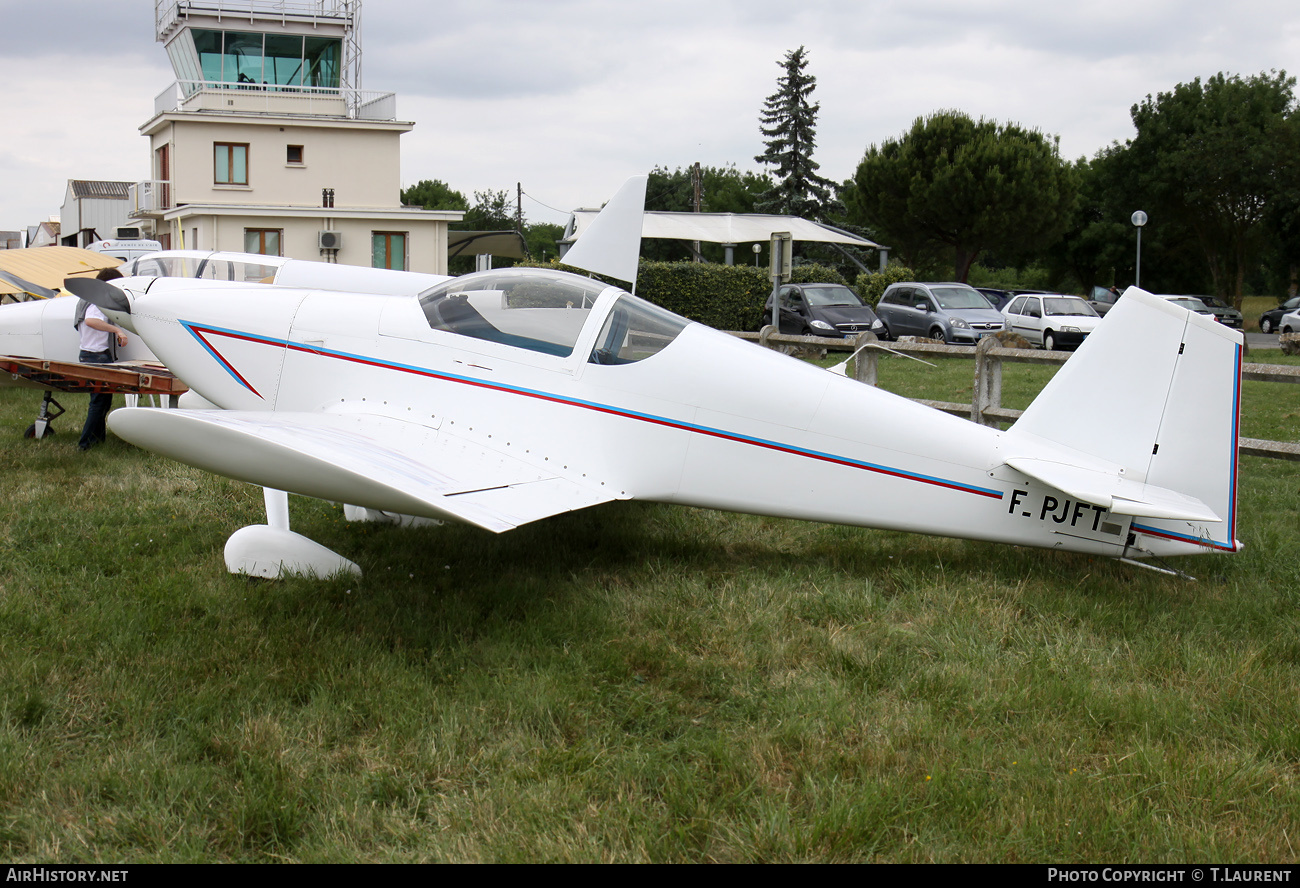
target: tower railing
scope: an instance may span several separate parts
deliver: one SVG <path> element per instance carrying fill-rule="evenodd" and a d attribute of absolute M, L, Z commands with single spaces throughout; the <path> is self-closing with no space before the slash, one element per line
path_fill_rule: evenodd
<path fill-rule="evenodd" d="M 190 15 L 214 16 L 220 18 L 243 19 L 253 24 L 258 20 L 280 19 L 282 23 L 289 20 L 304 21 L 323 21 L 352 24 L 360 6 L 359 0 L 155 0 L 155 20 L 157 39 L 164 40 L 174 26 Z"/>
<path fill-rule="evenodd" d="M 397 119 L 396 94 L 391 92 L 337 88 L 179 80 L 166 87 L 155 99 L 154 116 L 173 111 L 197 112 L 252 113 L 346 118 L 360 120 L 392 121 Z"/>

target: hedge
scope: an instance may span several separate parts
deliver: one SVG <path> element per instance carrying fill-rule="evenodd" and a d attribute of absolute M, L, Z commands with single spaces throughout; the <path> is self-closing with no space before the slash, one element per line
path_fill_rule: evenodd
<path fill-rule="evenodd" d="M 683 262 L 661 262 L 642 260 L 639 266 L 636 294 L 641 297 L 690 319 L 723 330 L 756 330 L 764 323 L 763 306 L 772 291 L 767 269 L 743 265 L 729 266 L 711 263 Z M 837 270 L 822 265 L 799 265 L 792 270 L 792 281 L 796 283 L 825 282 L 850 285 Z M 557 268 L 589 276 L 590 272 L 557 263 L 521 263 L 534 267 Z M 861 275 L 857 281 L 859 289 L 864 281 L 877 275 Z M 619 286 L 626 284 L 595 275 Z"/>

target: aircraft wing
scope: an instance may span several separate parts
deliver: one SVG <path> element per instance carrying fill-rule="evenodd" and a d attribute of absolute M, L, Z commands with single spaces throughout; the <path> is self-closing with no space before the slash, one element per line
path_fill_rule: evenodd
<path fill-rule="evenodd" d="M 120 438 L 193 466 L 258 485 L 381 510 L 468 523 L 499 533 L 535 520 L 619 498 L 604 488 L 585 485 L 443 430 L 375 415 L 124 408 L 110 414 L 110 427 Z"/>
<path fill-rule="evenodd" d="M 0 294 L 27 295 L 44 298 L 56 295 L 65 278 L 71 275 L 86 274 L 121 265 L 121 260 L 104 254 L 72 247 L 48 246 L 44 247 L 0 251 Z"/>

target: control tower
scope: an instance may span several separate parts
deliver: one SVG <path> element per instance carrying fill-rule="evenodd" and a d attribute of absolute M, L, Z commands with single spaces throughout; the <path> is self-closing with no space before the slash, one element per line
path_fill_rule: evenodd
<path fill-rule="evenodd" d="M 361 89 L 361 0 L 155 0 L 155 35 L 166 48 L 176 79 L 155 100 L 154 116 L 139 129 L 151 140 L 152 177 L 131 188 L 132 216 L 154 226 L 155 236 L 168 248 L 233 250 L 440 273 L 446 272 L 446 226 L 461 214 L 401 207 L 399 138 L 415 124 L 397 119 L 396 95 Z"/>

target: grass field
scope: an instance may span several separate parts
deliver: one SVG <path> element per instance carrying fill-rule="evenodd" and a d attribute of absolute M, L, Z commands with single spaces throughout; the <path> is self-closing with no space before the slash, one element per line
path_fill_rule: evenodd
<path fill-rule="evenodd" d="M 14 861 L 1293 861 L 1300 858 L 1300 464 L 1245 458 L 1241 470 L 1240 555 L 1183 559 L 1194 583 L 1083 556 L 644 504 L 611 504 L 495 536 L 459 525 L 415 530 L 347 525 L 338 506 L 294 497 L 294 528 L 362 564 L 363 580 L 251 582 L 225 574 L 220 549 L 234 528 L 263 520 L 259 490 L 174 464 L 114 440 L 84 456 L 73 447 L 85 397 L 64 398 L 72 412 L 53 441 L 22 441 L 39 396 L 0 389 L 0 857 Z M 1244 434 L 1296 440 L 1300 387 L 1247 383 Z M 945 400 L 969 399 L 971 362 L 947 362 L 934 371 L 903 359 L 884 359 L 882 385 Z M 1008 367 L 1005 402 L 1021 408 L 1047 377 L 1039 367 Z"/>

